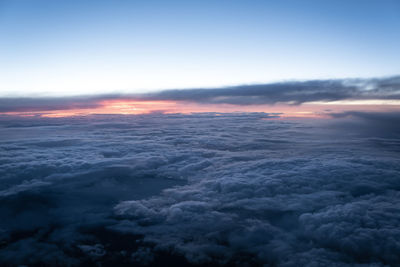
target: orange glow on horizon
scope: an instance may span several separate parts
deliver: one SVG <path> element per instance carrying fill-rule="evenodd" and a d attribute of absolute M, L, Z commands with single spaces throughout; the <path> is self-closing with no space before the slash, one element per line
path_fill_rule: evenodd
<path fill-rule="evenodd" d="M 53 118 L 61 117 L 84 116 L 99 114 L 110 114 L 133 115 L 156 113 L 168 114 L 175 113 L 189 114 L 193 113 L 210 112 L 224 113 L 243 112 L 251 112 L 282 113 L 280 118 L 327 118 L 329 113 L 337 113 L 354 110 L 371 112 L 400 111 L 400 105 L 384 105 L 373 102 L 369 103 L 358 103 L 354 104 L 350 103 L 321 102 L 307 103 L 300 105 L 279 104 L 271 105 L 248 105 L 244 106 L 228 104 L 204 104 L 181 101 L 166 101 L 162 100 L 154 101 L 147 101 L 127 99 L 111 99 L 99 101 L 97 107 L 91 108 L 70 109 L 46 111 L 6 112 L 0 114 L 7 115 L 14 115 L 27 117 L 30 116 L 37 116 Z"/>

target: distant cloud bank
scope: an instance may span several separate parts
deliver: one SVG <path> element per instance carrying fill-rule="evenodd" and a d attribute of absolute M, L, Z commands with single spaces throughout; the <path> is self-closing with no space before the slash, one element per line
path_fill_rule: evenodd
<path fill-rule="evenodd" d="M 241 105 L 268 104 L 274 104 L 280 102 L 298 104 L 315 101 L 359 100 L 380 99 L 387 99 L 396 100 L 400 99 L 400 76 L 378 79 L 329 80 L 317 80 L 301 82 L 288 82 L 252 85 L 245 85 L 232 87 L 211 89 L 168 90 L 148 95 L 143 97 L 145 99 L 170 100 L 202 102 L 200 103 L 223 103 Z"/>
<path fill-rule="evenodd" d="M 104 101 L 117 100 L 156 101 L 172 101 L 202 104 L 228 104 L 241 106 L 252 105 L 260 105 L 282 103 L 294 105 L 318 101 L 324 102 L 346 100 L 400 100 L 400 76 L 395 77 L 370 79 L 317 80 L 300 82 L 287 82 L 252 85 L 245 85 L 221 88 L 196 89 L 166 90 L 152 93 L 142 94 L 121 94 L 66 97 L 4 97 L 0 98 L 0 113 L 13 112 L 48 111 L 55 110 L 86 109 L 93 109 L 101 107 Z"/>

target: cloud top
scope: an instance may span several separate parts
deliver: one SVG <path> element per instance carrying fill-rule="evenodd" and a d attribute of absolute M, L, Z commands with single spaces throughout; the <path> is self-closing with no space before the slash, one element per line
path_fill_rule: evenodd
<path fill-rule="evenodd" d="M 400 140 L 400 136 L 370 131 L 366 134 L 365 129 L 354 123 L 347 127 L 332 122 L 355 121 L 376 129 L 384 114 L 344 113 L 328 124 L 317 121 L 270 120 L 268 114 L 258 113 L 225 114 L 206 113 L 193 115 L 173 114 L 168 115 L 156 114 L 129 116 L 100 116 L 69 118 L 20 118 L 0 117 L 0 244 L 0 265 L 48 265 L 87 266 L 102 264 L 106 266 L 137 265 L 164 265 L 281 266 L 383 266 L 400 264 Z M 392 114 L 387 114 L 388 118 L 397 118 Z"/>

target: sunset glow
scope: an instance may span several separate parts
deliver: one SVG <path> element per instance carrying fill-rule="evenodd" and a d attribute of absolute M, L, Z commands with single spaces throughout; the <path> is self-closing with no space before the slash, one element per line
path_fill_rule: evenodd
<path fill-rule="evenodd" d="M 137 115 L 154 113 L 169 114 L 176 113 L 185 114 L 211 112 L 225 113 L 238 112 L 253 112 L 280 113 L 280 117 L 286 118 L 290 117 L 303 118 L 318 118 L 327 117 L 327 113 L 336 113 L 350 111 L 389 112 L 400 111 L 400 101 L 373 100 L 359 101 L 343 101 L 321 102 L 312 102 L 299 105 L 280 104 L 270 105 L 248 105 L 218 104 L 204 104 L 181 101 L 149 101 L 125 99 L 100 100 L 94 108 L 77 108 L 53 110 L 14 112 L 4 112 L 0 114 L 4 115 L 23 116 L 38 116 L 52 118 L 62 117 L 98 115 L 103 114 Z"/>
<path fill-rule="evenodd" d="M 108 266 L 189 267 L 213 266 L 228 267 L 255 266 L 297 267 L 400 266 L 400 0 L 242 0 L 202 1 L 162 0 L 141 1 L 135 0 L 0 0 L 0 266 L 49 266 L 72 267 Z"/>

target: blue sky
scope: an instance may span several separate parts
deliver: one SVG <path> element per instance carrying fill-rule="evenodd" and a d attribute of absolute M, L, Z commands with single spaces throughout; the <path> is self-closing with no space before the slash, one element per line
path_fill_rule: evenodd
<path fill-rule="evenodd" d="M 0 1 L 0 96 L 26 96 L 94 94 L 116 92 L 142 92 L 150 90 L 173 88 L 207 87 L 270 82 L 276 81 L 356 77 L 379 77 L 399 74 L 400 66 L 400 0 L 358 1 L 182 1 L 33 1 L 26 0 Z"/>

